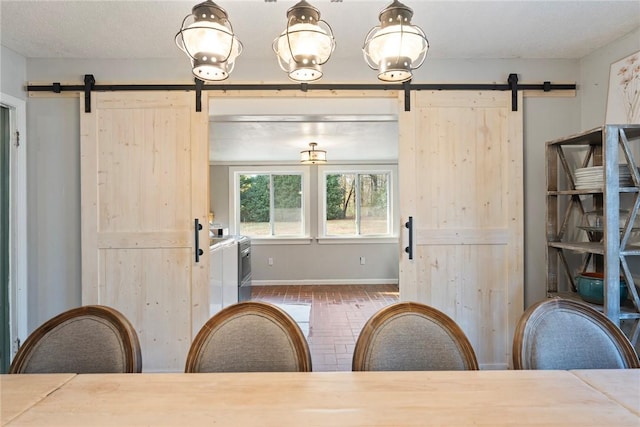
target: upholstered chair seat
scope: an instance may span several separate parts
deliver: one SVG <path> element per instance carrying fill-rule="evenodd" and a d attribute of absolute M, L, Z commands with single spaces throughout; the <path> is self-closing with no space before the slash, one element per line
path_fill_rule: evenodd
<path fill-rule="evenodd" d="M 519 321 L 514 335 L 513 348 L 513 364 L 515 369 L 557 369 L 561 370 L 578 369 L 602 369 L 635 368 L 640 367 L 637 354 L 623 332 L 603 314 L 583 303 L 565 299 L 556 298 L 544 300 L 531 306 L 523 315 Z"/>
<path fill-rule="evenodd" d="M 352 366 L 354 371 L 413 371 L 436 370 L 478 370 L 478 364 L 473 348 L 462 330 L 453 320 L 435 308 L 415 302 L 400 302 L 381 309 L 370 318 L 362 329 L 355 346 Z"/>
<path fill-rule="evenodd" d="M 185 372 L 282 372 L 311 371 L 311 358 L 307 342 L 298 325 L 288 314 L 278 307 L 269 303 L 254 301 L 246 301 L 225 308 L 213 316 L 199 331 L 192 344 L 187 357 Z"/>
<path fill-rule="evenodd" d="M 141 372 L 142 364 L 140 346 L 135 330 L 128 320 L 117 310 L 104 306 L 85 306 L 69 310 L 49 320 L 32 333 L 20 348 L 11 365 L 9 373 L 122 373 Z"/>

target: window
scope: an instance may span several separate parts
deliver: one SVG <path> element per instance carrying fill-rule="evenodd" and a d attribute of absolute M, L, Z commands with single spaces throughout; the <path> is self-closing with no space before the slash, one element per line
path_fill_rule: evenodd
<path fill-rule="evenodd" d="M 389 237 L 395 234 L 393 216 L 393 180 L 395 173 L 395 169 L 391 167 L 369 167 L 360 170 L 335 167 L 319 167 L 319 180 L 321 199 L 319 204 L 322 208 L 320 217 L 321 221 L 320 227 L 323 237 Z"/>
<path fill-rule="evenodd" d="M 308 167 L 300 167 L 280 168 L 276 167 L 260 168 L 256 167 L 249 170 L 242 170 L 231 168 L 233 188 L 231 192 L 233 203 L 235 233 L 256 238 L 266 238 L 283 237 L 292 238 L 309 236 L 308 198 Z"/>

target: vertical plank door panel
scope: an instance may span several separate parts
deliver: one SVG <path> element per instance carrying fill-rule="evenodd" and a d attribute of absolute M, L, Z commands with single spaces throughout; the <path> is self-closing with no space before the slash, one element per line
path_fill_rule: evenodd
<path fill-rule="evenodd" d="M 401 219 L 403 223 L 412 215 L 414 224 L 414 260 L 402 253 L 400 263 L 400 299 L 426 303 L 444 311 L 460 325 L 474 346 L 481 368 L 506 368 L 511 360 L 511 342 L 516 323 L 523 310 L 523 236 L 522 111 L 511 112 L 511 94 L 499 92 L 454 92 L 420 91 L 412 94 L 412 111 L 400 113 L 400 155 L 399 159 Z"/>
<path fill-rule="evenodd" d="M 195 217 L 206 226 L 208 208 L 207 181 L 208 162 L 207 112 L 195 112 L 194 95 L 190 93 L 158 92 L 92 93 L 91 113 L 85 113 L 81 105 L 82 243 L 82 304 L 103 304 L 116 308 L 129 318 L 140 336 L 144 371 L 181 371 L 193 336 L 208 318 L 208 256 L 203 256 L 195 263 Z M 205 226 L 199 234 L 202 249 L 208 249 L 208 230 Z"/>

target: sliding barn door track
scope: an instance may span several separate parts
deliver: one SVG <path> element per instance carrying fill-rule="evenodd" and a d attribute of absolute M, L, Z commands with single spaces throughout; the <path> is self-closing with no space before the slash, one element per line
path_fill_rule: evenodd
<path fill-rule="evenodd" d="M 410 91 L 415 90 L 451 90 L 462 91 L 466 90 L 481 91 L 512 91 L 512 111 L 517 111 L 517 91 L 522 90 L 537 90 L 548 92 L 555 90 L 576 90 L 576 84 L 552 84 L 547 81 L 541 84 L 519 84 L 517 74 L 511 73 L 505 84 L 417 84 L 410 81 L 396 84 L 310 84 L 306 83 L 296 84 L 206 84 L 202 80 L 195 78 L 194 84 L 113 84 L 97 85 L 93 74 L 84 75 L 84 85 L 63 85 L 56 83 L 49 85 L 27 85 L 27 92 L 49 92 L 60 93 L 64 91 L 79 92 L 84 92 L 85 100 L 85 113 L 91 113 L 91 91 L 195 91 L 195 105 L 196 111 L 201 112 L 201 92 L 207 90 L 220 91 L 299 91 L 306 92 L 312 90 L 334 90 L 345 91 L 352 90 L 361 91 L 365 90 L 396 91 L 404 91 L 404 99 L 405 111 L 410 111 Z"/>

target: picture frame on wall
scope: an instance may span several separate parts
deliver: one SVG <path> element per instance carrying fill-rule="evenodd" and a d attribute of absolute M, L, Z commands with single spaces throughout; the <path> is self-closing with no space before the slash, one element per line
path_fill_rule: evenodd
<path fill-rule="evenodd" d="M 640 50 L 619 60 L 611 64 L 608 91 L 606 115 L 606 124 L 640 124 Z"/>

